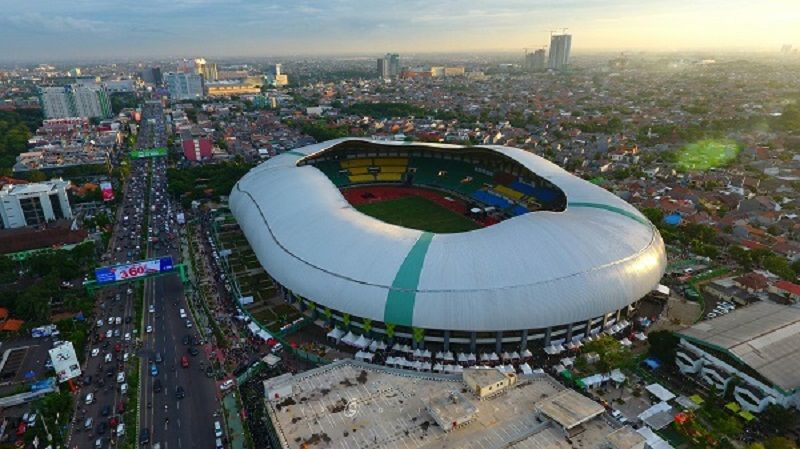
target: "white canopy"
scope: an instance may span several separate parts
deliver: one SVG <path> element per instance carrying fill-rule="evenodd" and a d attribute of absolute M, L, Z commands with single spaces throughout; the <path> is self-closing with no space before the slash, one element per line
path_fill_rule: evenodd
<path fill-rule="evenodd" d="M 334 329 L 327 333 L 327 337 L 337 340 L 337 341 L 341 339 L 344 334 L 342 330 L 338 328 L 334 328 Z"/>
<path fill-rule="evenodd" d="M 427 349 L 425 349 L 422 353 L 422 357 L 425 358 L 430 359 L 431 357 L 431 351 Z"/>
<path fill-rule="evenodd" d="M 442 364 L 438 363 L 435 363 L 432 368 L 434 372 L 441 372 L 444 368 Z"/>
<path fill-rule="evenodd" d="M 522 352 L 522 357 L 527 358 L 529 358 L 533 356 L 532 352 L 527 348 Z"/>
<path fill-rule="evenodd" d="M 477 361 L 476 356 L 474 353 L 470 353 L 466 355 L 468 356 L 467 357 L 468 361 L 473 362 Z"/>
<path fill-rule="evenodd" d="M 350 331 L 340 340 L 343 342 L 349 345 L 354 345 L 357 339 L 356 335 Z"/>
<path fill-rule="evenodd" d="M 532 374 L 532 370 L 529 364 L 527 362 L 520 365 L 519 366 L 520 369 L 522 373 L 528 375 Z"/>
<path fill-rule="evenodd" d="M 363 349 L 368 347 L 370 343 L 370 340 L 369 340 L 362 335 L 360 335 L 353 344 L 353 346 Z"/>
<path fill-rule="evenodd" d="M 489 361 L 490 359 L 489 355 L 485 353 L 482 353 L 480 356 L 480 360 L 483 361 Z"/>
<path fill-rule="evenodd" d="M 511 359 L 514 360 L 519 359 L 520 357 L 519 353 L 515 351 L 511 353 Z"/>
<path fill-rule="evenodd" d="M 459 362 L 467 362 L 468 360 L 468 358 L 466 354 L 462 353 L 458 353 L 457 356 L 458 363 Z"/>
<path fill-rule="evenodd" d="M 509 360 L 511 359 L 511 355 L 507 352 L 502 352 L 501 357 L 502 360 Z"/>
<path fill-rule="evenodd" d="M 625 347 L 630 347 L 632 344 L 632 342 L 626 337 L 621 340 L 620 341 L 621 345 Z"/>
<path fill-rule="evenodd" d="M 499 356 L 495 353 L 494 352 L 490 354 L 489 357 L 491 361 L 499 361 Z"/>
<path fill-rule="evenodd" d="M 443 356 L 443 360 L 448 361 L 452 361 L 454 360 L 453 355 L 453 353 L 449 351 L 446 351 Z"/>

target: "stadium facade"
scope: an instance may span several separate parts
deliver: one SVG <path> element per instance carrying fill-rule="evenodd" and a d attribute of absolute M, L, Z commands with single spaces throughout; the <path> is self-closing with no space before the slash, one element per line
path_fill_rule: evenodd
<path fill-rule="evenodd" d="M 523 150 L 501 146 L 464 147 L 453 145 L 380 141 L 346 138 L 316 144 L 286 152 L 257 166 L 236 183 L 230 196 L 230 207 L 261 264 L 279 286 L 286 300 L 340 328 L 418 344 L 475 352 L 477 347 L 493 347 L 497 351 L 566 343 L 613 327 L 621 328 L 638 301 L 658 285 L 666 266 L 664 243 L 656 228 L 636 209 L 608 191 L 572 175 L 551 162 Z M 468 232 L 439 234 L 392 225 L 357 211 L 344 197 L 339 189 L 376 183 L 433 188 L 505 216 L 500 222 Z"/>

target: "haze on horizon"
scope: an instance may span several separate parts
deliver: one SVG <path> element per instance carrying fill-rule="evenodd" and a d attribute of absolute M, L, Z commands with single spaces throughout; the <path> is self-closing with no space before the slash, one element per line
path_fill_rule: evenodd
<path fill-rule="evenodd" d="M 154 0 L 115 2 L 92 0 L 0 0 L 0 61 L 38 61 L 80 59 L 120 59 L 190 55 L 218 57 L 304 55 L 334 55 L 396 52 L 513 51 L 546 45 L 550 31 L 566 27 L 573 36 L 573 51 L 707 50 L 778 51 L 783 44 L 800 45 L 800 0 L 559 0 L 450 0 L 434 1 L 337 0 L 317 1 L 173 0 L 167 3 Z"/>

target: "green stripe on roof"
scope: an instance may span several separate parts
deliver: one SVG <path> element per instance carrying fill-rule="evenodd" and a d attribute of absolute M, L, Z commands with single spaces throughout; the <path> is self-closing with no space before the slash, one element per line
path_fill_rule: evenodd
<path fill-rule="evenodd" d="M 296 151 L 291 150 L 283 153 L 281 154 L 287 154 L 294 155 L 302 157 L 305 157 L 306 155 L 306 154 Z"/>
<path fill-rule="evenodd" d="M 398 271 L 387 296 L 383 321 L 397 325 L 406 326 L 412 326 L 416 292 L 425 258 L 434 234 L 425 231 L 420 236 L 406 256 Z"/>
<path fill-rule="evenodd" d="M 642 224 L 647 226 L 651 226 L 651 223 L 647 220 L 631 212 L 617 207 L 599 203 L 573 202 L 568 203 L 568 207 L 579 207 L 596 208 L 605 210 L 619 214 L 634 220 Z"/>

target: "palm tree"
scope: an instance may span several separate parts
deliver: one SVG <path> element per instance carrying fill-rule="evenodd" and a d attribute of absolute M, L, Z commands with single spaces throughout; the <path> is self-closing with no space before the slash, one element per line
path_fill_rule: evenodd
<path fill-rule="evenodd" d="M 385 324 L 386 332 L 387 337 L 389 341 L 387 343 L 392 344 L 394 340 L 395 334 L 396 325 L 391 323 L 386 322 Z"/>

